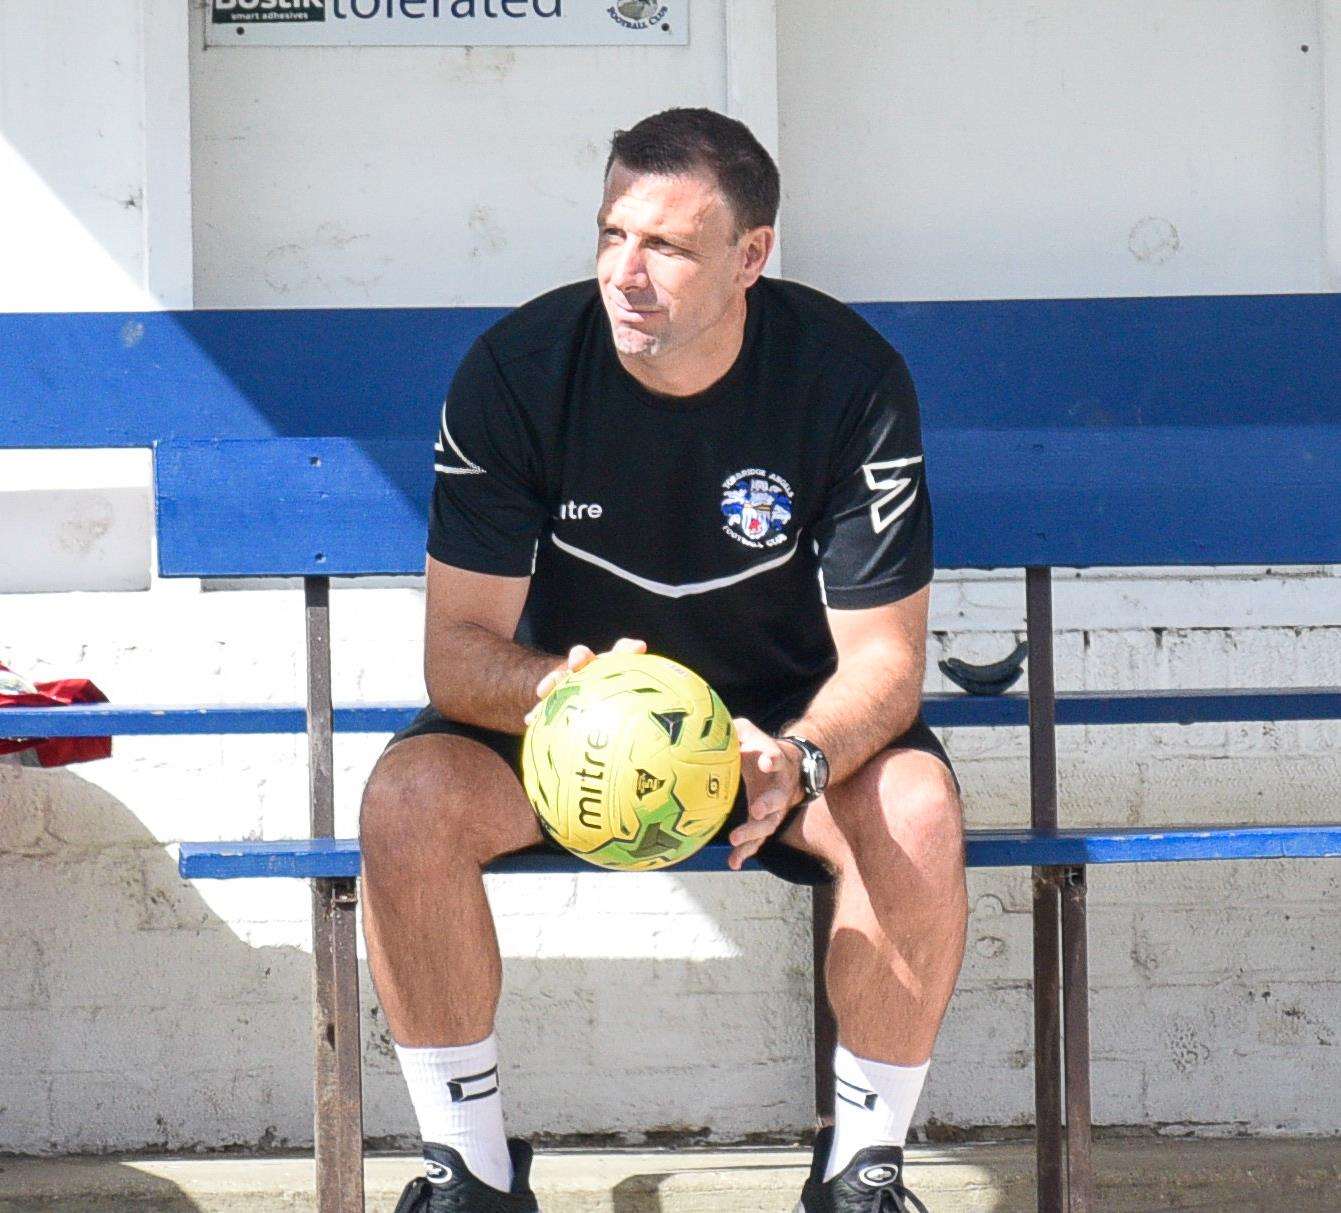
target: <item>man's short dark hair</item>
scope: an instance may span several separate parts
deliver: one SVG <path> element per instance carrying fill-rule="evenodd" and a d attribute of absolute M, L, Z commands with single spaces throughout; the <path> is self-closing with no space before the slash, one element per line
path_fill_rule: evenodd
<path fill-rule="evenodd" d="M 737 235 L 758 226 L 774 225 L 780 201 L 780 178 L 775 162 L 744 123 L 706 108 L 673 108 L 643 119 L 630 129 L 614 132 L 605 173 L 616 162 L 632 172 L 671 176 L 706 170 L 714 176 L 735 217 Z"/>

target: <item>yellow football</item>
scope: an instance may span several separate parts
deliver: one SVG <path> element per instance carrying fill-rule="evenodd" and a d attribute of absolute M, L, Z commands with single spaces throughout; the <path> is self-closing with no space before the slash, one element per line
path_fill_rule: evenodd
<path fill-rule="evenodd" d="M 568 675 L 548 694 L 524 736 L 521 761 L 523 785 L 545 832 L 570 852 L 600 867 L 648 871 L 668 867 L 696 853 L 719 830 L 734 804 L 740 777 L 739 746 L 731 716 L 719 697 L 703 679 L 680 663 L 652 654 L 605 653 Z"/>

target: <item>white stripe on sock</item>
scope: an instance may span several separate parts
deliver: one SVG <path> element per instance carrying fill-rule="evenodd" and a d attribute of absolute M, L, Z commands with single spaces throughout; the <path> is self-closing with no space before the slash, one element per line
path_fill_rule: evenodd
<path fill-rule="evenodd" d="M 825 1182 L 844 1170 L 858 1151 L 873 1145 L 903 1146 L 931 1061 L 910 1067 L 887 1064 L 857 1057 L 840 1044 L 835 1051 L 834 1068 L 836 1087 L 834 1135 L 824 1177 Z"/>
<path fill-rule="evenodd" d="M 458 1150 L 471 1173 L 486 1184 L 505 1192 L 511 1189 L 513 1174 L 506 1141 L 498 1081 L 496 1035 L 471 1045 L 455 1047 L 395 1047 L 424 1141 L 444 1144 Z"/>

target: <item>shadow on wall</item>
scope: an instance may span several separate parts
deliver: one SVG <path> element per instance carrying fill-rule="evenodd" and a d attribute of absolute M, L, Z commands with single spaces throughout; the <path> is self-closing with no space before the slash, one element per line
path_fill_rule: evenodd
<path fill-rule="evenodd" d="M 299 881 L 211 882 L 207 894 L 179 877 L 174 857 L 123 802 L 72 771 L 0 766 L 0 1155 L 303 1149 L 312 1143 L 311 967 L 308 887 Z M 530 1135 L 550 1129 L 557 1091 L 566 1091 L 568 1133 L 599 1135 L 622 1123 L 686 1139 L 735 1123 L 784 1134 L 810 1120 L 810 1017 L 794 1014 L 808 991 L 808 926 L 794 923 L 780 954 L 775 906 L 753 921 L 731 921 L 740 894 L 697 884 L 693 900 L 739 944 L 738 955 L 699 960 L 683 957 L 517 956 L 507 960 L 499 1033 L 508 1059 L 508 1117 L 514 1131 Z M 390 1039 L 364 965 L 362 982 L 365 1125 L 370 1144 L 382 1149 L 417 1147 L 413 1119 Z M 209 836 L 184 796 L 178 835 Z M 742 962 L 767 936 L 776 961 L 762 968 Z M 538 1054 L 523 1042 L 550 1041 Z M 568 913 L 556 903 L 544 920 Z M 749 1057 L 734 1055 L 748 1041 Z"/>
<path fill-rule="evenodd" d="M 310 957 L 299 947 L 254 947 L 241 940 L 178 875 L 173 857 L 118 799 L 67 770 L 43 771 L 3 765 L 0 769 L 0 1016 L 0 1152 L 31 1154 L 272 1147 L 311 1140 Z M 307 888 L 295 885 L 294 910 L 270 897 L 258 903 L 258 919 L 282 912 L 295 922 L 305 914 Z"/>

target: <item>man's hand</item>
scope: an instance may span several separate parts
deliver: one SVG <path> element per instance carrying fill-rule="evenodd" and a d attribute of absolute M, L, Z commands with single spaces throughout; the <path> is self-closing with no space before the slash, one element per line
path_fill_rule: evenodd
<path fill-rule="evenodd" d="M 524 721 L 528 726 L 539 712 L 540 702 L 554 689 L 565 675 L 580 669 L 596 658 L 596 653 L 587 645 L 577 645 L 570 650 L 565 663 L 557 666 L 542 677 L 535 689 L 538 703 L 525 715 Z M 645 641 L 621 637 L 608 651 L 614 653 L 645 653 L 648 649 Z"/>
<path fill-rule="evenodd" d="M 745 717 L 734 720 L 740 744 L 741 772 L 746 788 L 748 820 L 730 833 L 729 840 L 733 848 L 728 860 L 729 867 L 737 871 L 782 824 L 788 810 L 802 799 L 804 793 L 801 775 L 801 756 L 798 747 L 767 735 Z"/>

